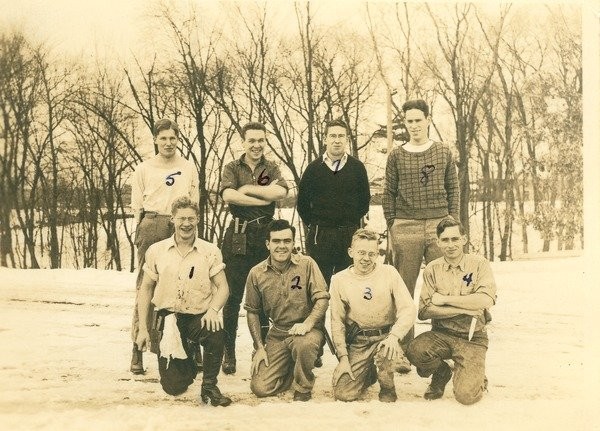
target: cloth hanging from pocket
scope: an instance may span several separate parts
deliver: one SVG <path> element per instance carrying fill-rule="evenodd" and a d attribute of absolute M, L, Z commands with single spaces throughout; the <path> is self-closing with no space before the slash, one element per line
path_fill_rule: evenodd
<path fill-rule="evenodd" d="M 167 367 L 168 369 L 170 359 L 186 359 L 187 355 L 183 346 L 179 329 L 177 325 L 176 313 L 171 313 L 165 317 L 164 322 L 163 336 L 160 342 L 160 353 L 161 357 L 165 357 L 167 360 Z"/>

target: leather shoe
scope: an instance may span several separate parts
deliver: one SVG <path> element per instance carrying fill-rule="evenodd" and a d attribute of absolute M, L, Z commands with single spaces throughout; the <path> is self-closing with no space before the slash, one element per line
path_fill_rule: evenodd
<path fill-rule="evenodd" d="M 428 400 L 433 400 L 441 398 L 443 396 L 445 388 L 447 384 L 450 380 L 452 376 L 452 371 L 448 364 L 444 360 L 438 369 L 434 373 L 430 384 L 427 390 L 424 395 L 424 398 Z"/>
<path fill-rule="evenodd" d="M 202 386 L 201 391 L 201 398 L 204 403 L 209 403 L 213 406 L 221 406 L 225 407 L 231 404 L 232 400 L 226 396 L 222 395 L 220 391 L 216 385 L 210 385 L 208 386 Z"/>
<path fill-rule="evenodd" d="M 143 365 L 143 358 L 142 351 L 138 350 L 137 345 L 133 345 L 130 371 L 134 374 L 138 375 L 140 374 L 144 374 L 145 372 Z"/>
<path fill-rule="evenodd" d="M 309 392 L 303 393 L 298 391 L 294 391 L 293 401 L 301 401 L 305 402 L 310 400 L 312 396 L 311 392 Z"/>
<path fill-rule="evenodd" d="M 395 389 L 396 388 L 381 388 L 379 394 L 379 400 L 382 402 L 395 402 L 397 399 L 397 395 Z"/>

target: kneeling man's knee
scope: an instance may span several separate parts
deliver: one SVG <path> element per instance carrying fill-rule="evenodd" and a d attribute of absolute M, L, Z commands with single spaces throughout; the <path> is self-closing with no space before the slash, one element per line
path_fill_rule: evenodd
<path fill-rule="evenodd" d="M 469 389 L 458 386 L 454 388 L 454 392 L 455 398 L 458 402 L 464 405 L 471 405 L 476 403 L 482 399 L 483 395 L 483 390 L 481 389 L 477 390 Z"/>

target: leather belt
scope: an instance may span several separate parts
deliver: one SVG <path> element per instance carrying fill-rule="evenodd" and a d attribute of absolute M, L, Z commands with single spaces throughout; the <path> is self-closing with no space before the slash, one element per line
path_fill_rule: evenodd
<path fill-rule="evenodd" d="M 361 330 L 357 332 L 357 335 L 370 337 L 373 336 L 379 336 L 387 334 L 390 332 L 391 326 L 388 325 L 388 326 L 377 329 L 371 329 Z"/>

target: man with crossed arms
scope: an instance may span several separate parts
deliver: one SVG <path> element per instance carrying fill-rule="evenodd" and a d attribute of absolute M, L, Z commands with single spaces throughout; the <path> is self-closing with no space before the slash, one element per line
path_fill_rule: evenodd
<path fill-rule="evenodd" d="M 486 327 L 488 314 L 484 312 L 496 302 L 496 286 L 489 262 L 484 257 L 464 253 L 463 248 L 467 240 L 462 224 L 451 218 L 445 218 L 437 226 L 438 245 L 444 255 L 428 264 L 423 275 L 424 280 L 419 303 L 419 319 L 432 319 L 432 329 L 416 337 L 408 346 L 407 357 L 417 368 L 418 374 L 422 377 L 434 376 L 423 398 L 430 400 L 441 398 L 447 384 L 454 373 L 453 386 L 456 401 L 466 405 L 473 404 L 480 400 L 487 386 L 487 380 L 485 376 L 485 360 L 488 344 Z M 452 359 L 454 363 L 453 371 L 445 360 Z"/>

